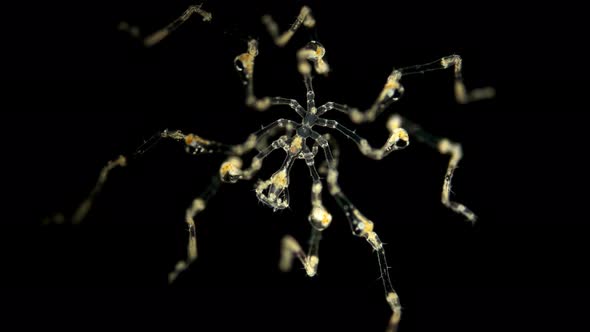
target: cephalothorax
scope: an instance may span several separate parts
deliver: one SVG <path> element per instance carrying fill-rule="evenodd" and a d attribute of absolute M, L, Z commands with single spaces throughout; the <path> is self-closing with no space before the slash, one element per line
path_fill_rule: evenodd
<path fill-rule="evenodd" d="M 226 155 L 227 159 L 222 164 L 210 187 L 187 208 L 185 220 L 189 231 L 187 257 L 177 263 L 174 270 L 169 275 L 169 281 L 173 282 L 197 257 L 196 231 L 195 216 L 206 208 L 207 202 L 215 193 L 220 183 L 233 183 L 243 180 L 251 180 L 262 167 L 266 157 L 278 149 L 287 153 L 281 167 L 268 179 L 258 181 L 255 186 L 255 194 L 262 203 L 275 210 L 286 209 L 289 205 L 290 170 L 298 158 L 304 160 L 312 177 L 311 196 L 311 209 L 308 219 L 312 227 L 309 249 L 306 253 L 292 236 L 285 236 L 282 242 L 280 268 L 285 271 L 290 270 L 293 258 L 297 257 L 310 277 L 316 275 L 319 262 L 319 245 L 322 232 L 331 224 L 333 217 L 323 205 L 322 196 L 325 181 L 329 193 L 339 205 L 347 219 L 354 235 L 366 239 L 377 254 L 386 300 L 392 311 L 388 331 L 396 331 L 401 315 L 401 307 L 399 299 L 391 283 L 383 245 L 374 229 L 374 223 L 357 209 L 340 188 L 338 181 L 339 148 L 333 137 L 328 134 L 321 135 L 313 128 L 322 127 L 334 129 L 355 143 L 363 155 L 378 160 L 409 145 L 410 136 L 444 154 L 451 155 L 444 181 L 441 199 L 443 204 L 472 222 L 476 221 L 476 215 L 462 204 L 450 200 L 451 180 L 462 154 L 461 146 L 445 138 L 437 137 L 426 132 L 419 126 L 398 115 L 391 115 L 385 123 L 390 135 L 380 148 L 373 148 L 368 141 L 343 125 L 325 117 L 329 111 L 334 110 L 347 114 L 353 123 L 358 124 L 375 121 L 389 106 L 403 95 L 404 88 L 400 82 L 402 77 L 412 74 L 453 67 L 455 78 L 455 95 L 457 102 L 462 103 L 493 97 L 494 91 L 490 88 L 467 91 L 462 78 L 462 59 L 456 54 L 426 64 L 394 69 L 388 77 L 382 90 L 371 107 L 364 111 L 342 104 L 331 102 L 316 107 L 314 90 L 312 84 L 312 72 L 322 75 L 328 74 L 330 68 L 324 57 L 326 50 L 319 42 L 313 40 L 296 52 L 298 71 L 303 77 L 306 89 L 306 109 L 295 100 L 279 97 L 257 97 L 254 92 L 253 76 L 255 59 L 258 54 L 258 42 L 253 39 L 248 42 L 248 50 L 234 59 L 236 69 L 241 75 L 246 91 L 245 104 L 256 110 L 263 111 L 272 106 L 285 105 L 294 110 L 301 118 L 299 122 L 287 119 L 276 120 L 248 136 L 243 143 L 231 145 L 206 139 L 194 134 L 166 130 L 156 135 L 137 151 L 134 157 L 142 154 L 159 139 L 173 139 L 183 143 L 190 154 L 216 153 Z M 269 15 L 262 18 L 277 47 L 285 46 L 301 26 L 312 28 L 316 23 L 308 7 L 303 7 L 291 29 L 280 35 L 277 25 Z M 157 43 L 196 13 L 209 22 L 213 16 L 198 6 L 191 6 L 174 22 L 144 39 L 144 44 L 149 47 Z M 118 166 L 125 166 L 127 158 L 119 157 L 104 168 L 95 188 L 74 215 L 73 222 L 80 222 L 89 210 L 92 201 L 106 180 L 109 171 Z M 322 166 L 316 169 L 316 158 L 321 148 L 324 159 Z M 245 166 L 244 158 L 254 150 L 258 151 Z M 119 28 L 131 31 L 126 23 Z"/>

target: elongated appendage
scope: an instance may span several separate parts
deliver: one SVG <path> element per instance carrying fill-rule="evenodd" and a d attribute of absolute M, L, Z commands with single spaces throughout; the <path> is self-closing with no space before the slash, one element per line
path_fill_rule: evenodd
<path fill-rule="evenodd" d="M 394 102 L 398 100 L 403 94 L 405 90 L 400 81 L 402 74 L 400 71 L 394 70 L 388 77 L 383 89 L 371 107 L 365 111 L 362 111 L 357 108 L 342 104 L 331 102 L 325 104 L 318 108 L 318 117 L 333 109 L 346 114 L 350 117 L 351 121 L 357 124 L 373 122 L 384 111 Z M 311 69 L 307 63 L 303 64 L 300 63 L 300 72 L 310 71 Z"/>
<path fill-rule="evenodd" d="M 381 278 L 385 292 L 385 298 L 392 311 L 392 315 L 387 328 L 387 332 L 393 332 L 397 331 L 401 315 L 402 308 L 397 294 L 391 282 L 388 265 L 383 244 L 374 230 L 374 223 L 366 217 L 356 208 L 342 191 L 338 182 L 339 173 L 337 168 L 339 160 L 339 150 L 337 145 L 333 144 L 334 154 L 328 141 L 332 138 L 321 136 L 322 140 L 316 138 L 316 143 L 323 149 L 326 159 L 327 167 L 319 168 L 323 172 L 327 172 L 327 180 L 329 192 L 335 199 L 347 218 L 353 235 L 364 238 L 371 246 L 377 255 Z"/>
<path fill-rule="evenodd" d="M 295 257 L 300 261 L 309 277 L 313 277 L 317 274 L 317 270 L 319 262 L 318 252 L 319 248 L 319 242 L 321 238 L 321 233 L 316 230 L 312 230 L 312 235 L 310 241 L 310 254 L 306 255 L 297 241 L 292 236 L 288 235 L 284 237 L 281 242 L 281 257 L 279 265 L 280 271 L 287 272 L 292 269 L 293 260 Z"/>
<path fill-rule="evenodd" d="M 313 67 L 319 75 L 327 75 L 330 70 L 328 63 L 324 59 L 326 50 L 323 45 L 316 41 L 311 41 L 304 47 L 297 52 L 298 70 L 303 76 L 307 79 L 311 77 L 311 68 L 310 62 L 315 66 Z"/>
<path fill-rule="evenodd" d="M 187 257 L 177 262 L 173 270 L 168 274 L 168 282 L 173 283 L 181 273 L 188 269 L 193 262 L 197 259 L 197 243 L 195 218 L 200 212 L 204 211 L 208 202 L 216 193 L 221 183 L 219 178 L 216 175 L 207 189 L 199 197 L 195 198 L 187 209 L 185 215 L 185 222 L 188 227 L 188 231 L 189 235 L 187 247 Z"/>
<path fill-rule="evenodd" d="M 255 94 L 254 89 L 254 81 L 253 83 L 255 59 L 258 54 L 258 44 L 257 40 L 253 39 L 248 42 L 248 51 L 239 55 L 234 60 L 235 69 L 240 75 L 242 82 L 246 88 L 246 105 L 256 110 L 261 111 L 268 109 L 271 105 L 271 98 L 267 97 L 258 99 Z"/>
<path fill-rule="evenodd" d="M 99 175 L 99 177 L 94 187 L 88 196 L 80 205 L 75 212 L 72 217 L 72 223 L 77 224 L 81 223 L 86 217 L 91 208 L 94 201 L 96 197 L 101 191 L 104 185 L 107 180 L 109 174 L 114 168 L 119 167 L 124 167 L 127 163 L 127 159 L 123 156 L 119 156 L 116 160 L 110 161 L 102 169 Z"/>
<path fill-rule="evenodd" d="M 266 27 L 268 32 L 272 38 L 275 44 L 280 47 L 284 47 L 288 43 L 295 33 L 300 27 L 302 25 L 307 28 L 311 28 L 315 26 L 315 21 L 311 14 L 311 11 L 309 7 L 303 6 L 298 16 L 295 21 L 291 26 L 290 29 L 281 34 L 279 33 L 279 29 L 278 24 L 274 21 L 270 15 L 266 15 L 262 17 L 262 22 Z"/>
<path fill-rule="evenodd" d="M 187 247 L 187 255 L 186 259 L 181 260 L 177 262 L 175 266 L 173 271 L 169 273 L 168 278 L 168 282 L 171 283 L 175 281 L 179 274 L 186 270 L 190 265 L 193 262 L 197 259 L 197 250 L 196 227 L 195 221 L 194 219 L 197 214 L 205 209 L 206 205 L 205 201 L 200 198 L 194 199 L 191 205 L 187 210 L 185 216 L 185 221 L 188 226 L 189 237 Z"/>
<path fill-rule="evenodd" d="M 348 138 L 354 141 L 363 155 L 376 160 L 381 160 L 392 152 L 406 148 L 409 144 L 409 136 L 405 129 L 398 127 L 393 128 L 389 126 L 387 128 L 390 134 L 384 145 L 380 148 L 374 148 L 369 144 L 368 140 L 360 136 L 353 131 L 333 120 L 319 119 L 317 125 L 335 129 L 337 130 Z M 329 103 L 318 108 L 320 109 L 325 108 L 326 106 L 330 107 L 334 103 Z"/>
<path fill-rule="evenodd" d="M 385 292 L 386 300 L 392 310 L 392 314 L 386 332 L 393 332 L 397 330 L 401 316 L 402 307 L 397 294 L 392 284 L 389 273 L 389 267 L 387 261 L 383 244 L 374 230 L 374 223 L 362 214 L 339 189 L 334 196 L 347 217 L 353 234 L 366 240 L 377 254 L 378 261 L 381 278 Z"/>
<path fill-rule="evenodd" d="M 451 187 L 451 183 L 454 172 L 463 154 L 461 145 L 458 143 L 454 143 L 447 139 L 440 139 L 438 146 L 439 153 L 451 155 L 443 183 L 443 188 L 441 198 L 443 204 L 455 212 L 463 215 L 469 221 L 473 223 L 477 222 L 477 216 L 463 204 L 450 200 Z"/>
<path fill-rule="evenodd" d="M 467 90 L 463 81 L 462 72 L 462 58 L 458 55 L 453 55 L 442 58 L 440 61 L 441 66 L 446 69 L 451 66 L 454 66 L 455 84 L 454 91 L 457 102 L 463 104 L 480 100 L 493 98 L 495 95 L 495 89 L 491 87 L 480 88 L 469 91 Z"/>
<path fill-rule="evenodd" d="M 163 28 L 156 31 L 143 39 L 144 46 L 149 47 L 156 45 L 179 27 L 186 22 L 195 14 L 197 14 L 202 17 L 203 21 L 208 22 L 212 20 L 212 14 L 202 9 L 202 5 L 190 5 L 179 17 Z M 141 35 L 140 30 L 137 26 L 133 26 L 126 22 L 119 22 L 118 29 L 129 33 L 132 37 L 141 39 Z"/>
<path fill-rule="evenodd" d="M 432 71 L 446 69 L 450 67 L 454 68 L 455 83 L 454 88 L 455 99 L 459 103 L 464 104 L 481 100 L 493 98 L 495 95 L 495 89 L 491 87 L 479 88 L 468 91 L 465 86 L 462 74 L 462 58 L 458 55 L 451 55 L 429 63 L 411 66 L 393 70 L 389 76 L 382 90 L 370 108 L 364 111 L 357 108 L 342 104 L 328 103 L 323 107 L 318 108 L 318 114 L 322 114 L 332 109 L 346 114 L 350 117 L 351 121 L 357 124 L 373 122 L 393 103 L 403 96 L 405 90 L 400 81 L 403 77 L 415 74 L 421 74 Z M 308 64 L 300 62 L 299 69 L 301 73 L 309 73 L 311 69 Z"/>
<path fill-rule="evenodd" d="M 294 257 L 298 258 L 304 267 L 307 275 L 311 277 L 316 276 L 319 263 L 319 244 L 322 236 L 322 232 L 331 224 L 332 216 L 324 207 L 322 201 L 322 193 L 323 187 L 318 173 L 315 167 L 314 158 L 315 154 L 306 147 L 304 147 L 302 156 L 305 160 L 310 172 L 313 182 L 312 187 L 311 200 L 312 208 L 310 213 L 308 219 L 312 227 L 311 235 L 309 241 L 309 247 L 307 256 L 303 251 L 297 241 L 292 236 L 285 236 L 282 241 L 281 250 L 281 258 L 279 266 L 282 272 L 290 271 L 292 266 L 292 261 Z"/>
<path fill-rule="evenodd" d="M 442 154 L 451 155 L 445 176 L 442 189 L 441 200 L 444 205 L 453 211 L 462 215 L 470 222 L 475 223 L 477 220 L 477 215 L 464 205 L 450 199 L 451 189 L 451 184 L 454 173 L 463 155 L 461 144 L 453 142 L 448 139 L 435 136 L 423 130 L 420 126 L 394 113 L 390 118 L 387 123 L 388 128 L 393 129 L 398 128 L 402 125 L 406 128 L 410 135 L 414 137 L 417 141 L 425 144 L 436 150 Z"/>

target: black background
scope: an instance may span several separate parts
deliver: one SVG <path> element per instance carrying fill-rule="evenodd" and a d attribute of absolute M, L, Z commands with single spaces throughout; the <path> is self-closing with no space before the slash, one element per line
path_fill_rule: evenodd
<path fill-rule="evenodd" d="M 129 1 L 124 3 L 24 4 L 11 8 L 6 31 L 3 101 L 3 184 L 5 217 L 2 222 L 2 298 L 9 310 L 0 314 L 21 324 L 37 323 L 49 328 L 180 328 L 201 331 L 236 330 L 339 330 L 382 331 L 389 316 L 378 275 L 376 257 L 365 242 L 352 236 L 342 213 L 327 194 L 324 199 L 335 220 L 322 239 L 319 274 L 310 280 L 298 266 L 288 275 L 277 271 L 280 237 L 291 233 L 302 243 L 307 243 L 310 181 L 306 167 L 298 162 L 292 170 L 291 209 L 274 213 L 256 201 L 251 182 L 225 186 L 198 219 L 199 260 L 169 288 L 166 275 L 185 253 L 186 229 L 183 220 L 185 208 L 205 187 L 223 159 L 215 156 L 188 156 L 180 145 L 165 141 L 125 168 L 115 170 L 83 225 L 40 225 L 43 218 L 62 211 L 69 216 L 92 187 L 102 165 L 121 154 L 130 154 L 154 133 L 167 127 L 230 143 L 240 142 L 251 132 L 280 117 L 295 119 L 291 110 L 278 107 L 261 114 L 243 107 L 243 90 L 231 61 L 244 50 L 249 36 L 260 40 L 255 83 L 256 94 L 304 99 L 305 90 L 295 65 L 295 51 L 312 38 L 324 44 L 333 73 L 314 80 L 318 104 L 331 101 L 366 107 L 375 99 L 392 68 L 428 62 L 454 52 L 463 56 L 465 81 L 468 87 L 495 86 L 498 98 L 462 106 L 454 103 L 452 72 L 442 71 L 404 78 L 406 95 L 391 108 L 438 135 L 462 142 L 465 154 L 454 180 L 454 197 L 478 213 L 481 221 L 473 227 L 440 205 L 440 190 L 448 158 L 416 142 L 379 162 L 364 158 L 352 143 L 342 140 L 341 185 L 355 205 L 373 221 L 386 247 L 394 284 L 405 308 L 400 331 L 469 331 L 588 330 L 583 317 L 588 308 L 587 231 L 584 203 L 583 167 L 579 159 L 584 152 L 582 105 L 547 102 L 563 87 L 573 92 L 582 80 L 567 69 L 561 47 L 575 40 L 576 20 L 560 25 L 566 33 L 555 39 L 555 22 L 539 10 L 498 4 L 420 3 L 310 3 L 318 24 L 315 32 L 301 30 L 284 50 L 275 47 L 259 22 L 261 15 L 271 12 L 283 30 L 291 24 L 302 2 L 208 2 L 204 8 L 214 13 L 210 24 L 194 19 L 150 50 L 115 28 L 122 19 L 140 27 L 145 35 L 175 19 L 191 2 Z M 383 120 L 357 130 L 377 145 L 387 137 Z M 279 167 L 282 157 L 278 154 L 268 160 L 259 176 L 266 178 Z M 344 116 L 329 115 L 353 127 Z"/>

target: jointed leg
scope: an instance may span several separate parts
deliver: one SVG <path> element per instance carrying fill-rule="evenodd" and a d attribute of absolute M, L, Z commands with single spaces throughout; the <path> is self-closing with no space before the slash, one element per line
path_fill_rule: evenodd
<path fill-rule="evenodd" d="M 88 196 L 80 205 L 76 210 L 72 217 L 72 224 L 79 224 L 84 220 L 91 208 L 95 198 L 100 192 L 109 175 L 110 171 L 117 167 L 123 167 L 127 165 L 127 160 L 124 156 L 120 156 L 115 160 L 109 161 L 106 166 L 103 167 L 99 175 L 99 177 L 94 187 Z M 56 219 L 59 221 L 59 218 Z"/>
<path fill-rule="evenodd" d="M 367 140 L 363 138 L 351 130 L 340 124 L 336 120 L 319 119 L 316 125 L 336 129 L 347 137 L 355 142 L 358 146 L 360 151 L 366 156 L 373 159 L 380 160 L 382 159 L 392 152 L 398 150 L 405 148 L 409 145 L 409 138 L 407 133 L 402 127 L 392 128 L 388 128 L 390 133 L 389 137 L 382 147 L 378 149 L 371 147 Z M 315 137 L 319 136 L 316 133 Z"/>
<path fill-rule="evenodd" d="M 454 92 L 457 102 L 463 104 L 479 100 L 493 98 L 495 94 L 495 90 L 490 87 L 481 88 L 467 91 L 463 81 L 462 72 L 462 58 L 458 55 L 451 55 L 426 64 L 411 66 L 399 69 L 394 69 L 388 77 L 387 81 L 383 89 L 371 107 L 365 111 L 361 111 L 356 108 L 341 104 L 330 102 L 318 108 L 318 114 L 320 115 L 332 109 L 348 114 L 352 121 L 356 123 L 372 122 L 391 104 L 399 99 L 404 94 L 404 88 L 399 81 L 404 76 L 438 70 L 446 69 L 452 66 L 454 67 L 455 85 Z"/>
<path fill-rule="evenodd" d="M 185 221 L 188 226 L 189 238 L 187 248 L 187 258 L 179 261 L 175 266 L 173 271 L 168 274 L 168 282 L 171 283 L 175 281 L 179 274 L 186 270 L 197 258 L 197 247 L 196 228 L 195 219 L 196 215 L 204 210 L 209 200 L 217 191 L 220 185 L 220 179 L 216 176 L 214 176 L 211 183 L 204 193 L 199 196 L 198 198 L 194 199 L 189 207 L 186 211 L 185 217 Z"/>
<path fill-rule="evenodd" d="M 253 83 L 254 73 L 255 59 L 258 54 L 258 43 L 254 38 L 248 42 L 248 51 L 239 55 L 234 60 L 235 67 L 241 77 L 246 89 L 246 105 L 260 111 L 266 111 L 270 106 L 277 105 L 287 105 L 297 112 L 301 117 L 305 117 L 305 111 L 296 100 L 279 97 L 264 97 L 260 98 L 256 97 L 254 90 L 254 81 Z"/>
<path fill-rule="evenodd" d="M 393 129 L 398 128 L 403 124 L 407 131 L 419 141 L 437 150 L 442 154 L 449 154 L 450 158 L 443 184 L 441 199 L 443 204 L 455 212 L 461 214 L 466 217 L 469 221 L 473 223 L 477 220 L 477 216 L 463 204 L 450 200 L 451 186 L 452 178 L 462 156 L 462 148 L 460 144 L 453 142 L 446 138 L 434 136 L 425 131 L 418 125 L 398 115 L 392 115 L 388 122 L 388 128 Z"/>
<path fill-rule="evenodd" d="M 282 47 L 286 45 L 301 25 L 303 25 L 308 28 L 315 26 L 315 21 L 311 14 L 311 11 L 309 7 L 303 6 L 298 16 L 295 21 L 291 26 L 289 30 L 285 31 L 283 34 L 279 34 L 279 29 L 277 24 L 270 15 L 266 15 L 262 17 L 262 22 L 266 27 L 273 40 L 277 46 Z"/>
<path fill-rule="evenodd" d="M 309 241 L 309 247 L 307 256 L 295 238 L 289 235 L 284 236 L 281 242 L 281 257 L 279 265 L 280 271 L 287 272 L 292 269 L 292 261 L 295 256 L 303 265 L 307 275 L 310 277 L 316 276 L 319 262 L 319 243 L 321 239 L 321 231 L 318 230 L 312 227 L 311 234 Z"/>
<path fill-rule="evenodd" d="M 211 13 L 201 9 L 202 5 L 191 5 L 184 11 L 182 15 L 177 18 L 172 22 L 163 28 L 155 32 L 143 39 L 143 42 L 146 47 L 150 47 L 158 43 L 183 24 L 190 19 L 193 14 L 199 14 L 203 19 L 203 21 L 211 21 L 212 17 Z M 121 22 L 118 27 L 119 30 L 126 31 L 133 37 L 140 38 L 139 28 L 135 26 L 131 26 L 126 22 Z"/>
<path fill-rule="evenodd" d="M 223 182 L 231 183 L 235 183 L 239 180 L 249 180 L 261 169 L 263 160 L 274 151 L 281 148 L 285 149 L 288 145 L 286 142 L 286 137 L 283 136 L 276 140 L 260 152 L 254 157 L 252 159 L 250 166 L 246 169 L 242 171 L 242 160 L 237 156 L 231 156 L 223 163 L 220 169 L 220 177 Z"/>
<path fill-rule="evenodd" d="M 276 127 L 283 128 L 290 130 L 297 124 L 293 121 L 284 119 L 279 119 L 250 135 L 246 141 L 240 144 L 230 145 L 205 139 L 195 134 L 184 134 L 180 131 L 171 131 L 165 130 L 154 135 L 137 149 L 130 159 L 134 159 L 139 157 L 145 153 L 163 139 L 171 139 L 183 142 L 186 146 L 187 152 L 193 154 L 211 154 L 216 153 L 236 156 L 240 156 L 252 150 L 262 138 L 265 138 L 270 131 Z M 81 223 L 88 213 L 96 196 L 99 194 L 111 170 L 117 167 L 122 167 L 127 165 L 129 160 L 126 156 L 121 156 L 117 159 L 109 162 L 101 171 L 99 177 L 95 186 L 86 199 L 79 206 L 72 217 L 72 223 L 76 224 Z M 47 222 L 64 222 L 63 215 L 59 214 L 51 219 Z"/>
<path fill-rule="evenodd" d="M 316 141 L 324 150 L 328 166 L 327 170 L 328 174 L 327 180 L 330 193 L 335 199 L 344 212 L 349 222 L 353 234 L 366 239 L 377 254 L 380 271 L 385 293 L 386 300 L 392 310 L 392 314 L 387 329 L 388 332 L 392 332 L 396 331 L 401 317 L 401 306 L 398 295 L 392 285 L 389 274 L 389 268 L 387 262 L 383 245 L 376 233 L 374 231 L 374 224 L 357 209 L 344 194 L 338 184 L 337 151 L 333 156 L 326 138 L 322 137 Z"/>
<path fill-rule="evenodd" d="M 321 238 L 321 232 L 327 228 L 330 224 L 333 216 L 326 210 L 322 203 L 321 193 L 323 187 L 318 173 L 314 164 L 314 154 L 307 149 L 303 154 L 310 171 L 311 176 L 313 180 L 311 197 L 312 209 L 308 219 L 312 227 L 312 231 L 309 242 L 309 247 L 307 256 L 303 251 L 297 241 L 292 237 L 288 235 L 283 238 L 281 248 L 281 254 L 280 269 L 287 272 L 291 269 L 293 257 L 297 257 L 304 267 L 307 275 L 311 277 L 316 275 L 319 262 L 319 245 Z"/>
<path fill-rule="evenodd" d="M 397 70 L 405 76 L 412 74 L 421 73 L 454 67 L 454 74 L 455 78 L 454 93 L 457 102 L 463 104 L 480 100 L 492 98 L 495 96 L 495 90 L 491 87 L 480 88 L 467 91 L 463 81 L 462 72 L 462 58 L 458 55 L 454 54 L 426 64 L 407 67 Z"/>
<path fill-rule="evenodd" d="M 306 80 L 311 79 L 311 72 L 312 66 L 308 63 L 310 62 L 314 64 L 314 68 L 318 74 L 327 75 L 330 69 L 328 63 L 323 59 L 325 55 L 326 51 L 322 44 L 316 41 L 310 41 L 306 46 L 302 48 L 297 52 L 298 70 L 304 77 Z"/>

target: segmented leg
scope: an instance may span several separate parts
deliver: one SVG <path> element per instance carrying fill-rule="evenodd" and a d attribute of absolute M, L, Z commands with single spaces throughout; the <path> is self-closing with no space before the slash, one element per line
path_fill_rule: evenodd
<path fill-rule="evenodd" d="M 295 238 L 289 235 L 284 236 L 281 242 L 281 257 L 279 265 L 280 271 L 287 272 L 292 269 L 292 261 L 295 256 L 302 264 L 306 272 L 309 277 L 314 277 L 317 273 L 319 261 L 319 243 L 321 239 L 321 231 L 318 230 L 312 227 L 311 234 L 309 241 L 309 247 L 307 256 Z"/>
<path fill-rule="evenodd" d="M 202 9 L 202 4 L 198 5 L 191 5 L 177 18 L 165 27 L 156 31 L 143 39 L 144 46 L 149 47 L 153 46 L 158 43 L 190 19 L 193 14 L 199 14 L 203 19 L 203 21 L 211 21 L 212 17 L 212 14 Z M 129 25 L 127 22 L 121 22 L 118 26 L 119 30 L 128 32 L 133 37 L 140 38 L 140 32 L 138 27 Z"/>
<path fill-rule="evenodd" d="M 168 278 L 168 282 L 171 283 L 175 281 L 179 274 L 186 270 L 197 258 L 197 246 L 196 227 L 195 218 L 197 214 L 205 210 L 207 204 L 211 197 L 215 195 L 221 183 L 219 177 L 214 176 L 209 186 L 203 194 L 193 200 L 189 208 L 187 208 L 185 216 L 185 221 L 188 226 L 189 237 L 187 247 L 187 254 L 186 258 L 181 260 L 175 265 L 174 270 L 169 273 Z"/>
<path fill-rule="evenodd" d="M 293 24 L 291 25 L 290 29 L 281 34 L 279 33 L 279 29 L 277 24 L 270 15 L 266 15 L 262 17 L 262 22 L 266 27 L 274 42 L 277 46 L 282 47 L 286 45 L 300 27 L 302 25 L 308 28 L 311 28 L 315 26 L 315 21 L 311 14 L 310 8 L 306 6 L 303 6 L 298 16 Z"/>
<path fill-rule="evenodd" d="M 201 10 L 202 4 L 198 5 L 194 5 L 190 6 L 177 18 L 169 24 L 153 33 L 143 39 L 143 45 L 146 47 L 151 47 L 162 41 L 165 38 L 171 33 L 191 18 L 192 14 L 197 14 L 201 16 L 205 22 L 209 22 L 213 17 L 210 13 L 202 9 Z M 138 27 L 130 25 L 126 22 L 119 23 L 118 29 L 129 33 L 133 37 L 141 39 L 141 34 Z"/>
<path fill-rule="evenodd" d="M 304 158 L 309 168 L 311 176 L 313 180 L 311 197 L 312 209 L 308 218 L 312 228 L 311 235 L 309 241 L 309 247 L 307 255 L 303 251 L 297 241 L 292 237 L 288 235 L 283 238 L 281 245 L 281 260 L 279 266 L 282 271 L 287 271 L 291 270 L 293 257 L 297 257 L 304 267 L 307 275 L 311 277 L 316 276 L 319 262 L 319 244 L 322 236 L 321 232 L 329 226 L 332 220 L 332 216 L 325 208 L 322 203 L 322 199 L 321 195 L 323 187 L 318 173 L 315 167 L 314 158 L 314 153 L 306 147 L 303 153 Z"/>
<path fill-rule="evenodd" d="M 95 199 L 101 191 L 104 185 L 107 180 L 109 174 L 114 168 L 119 167 L 125 167 L 127 164 L 127 159 L 121 155 L 116 159 L 108 162 L 101 170 L 99 176 L 95 185 L 87 197 L 79 206 L 74 213 L 71 220 L 73 224 L 78 224 L 82 222 L 86 217 L 91 208 L 93 203 Z M 60 223 L 65 221 L 63 215 L 59 214 L 51 219 L 52 222 Z"/>
<path fill-rule="evenodd" d="M 465 87 L 462 75 L 462 58 L 458 55 L 451 55 L 426 64 L 411 66 L 399 69 L 394 69 L 389 76 L 383 89 L 371 107 L 364 111 L 346 105 L 330 102 L 317 108 L 319 117 L 326 112 L 333 109 L 348 114 L 351 120 L 355 123 L 373 122 L 376 118 L 394 102 L 398 100 L 404 93 L 404 88 L 400 82 L 401 78 L 404 76 L 438 70 L 446 69 L 453 66 L 455 79 L 454 92 L 457 102 L 463 104 L 480 100 L 492 98 L 495 96 L 495 90 L 491 87 L 480 88 L 469 91 Z"/>
<path fill-rule="evenodd" d="M 299 116 L 304 117 L 306 112 L 296 100 L 279 97 L 267 97 L 257 98 L 254 89 L 254 77 L 255 59 L 258 54 L 258 42 L 253 39 L 248 42 L 248 51 L 239 55 L 234 60 L 235 69 L 240 74 L 242 82 L 245 87 L 246 93 L 246 105 L 258 111 L 266 111 L 270 106 L 277 105 L 289 105 Z"/>
<path fill-rule="evenodd" d="M 381 277 L 384 287 L 386 300 L 392 310 L 392 314 L 386 331 L 393 332 L 397 330 L 401 316 L 401 305 L 397 293 L 393 287 L 390 279 L 389 270 L 383 245 L 374 229 L 374 223 L 363 215 L 350 201 L 342 191 L 338 183 L 338 154 L 337 147 L 333 156 L 328 141 L 325 137 L 321 136 L 315 139 L 316 143 L 324 150 L 325 156 L 327 163 L 327 179 L 329 191 L 344 212 L 349 222 L 353 234 L 366 240 L 377 254 Z"/>
<path fill-rule="evenodd" d="M 306 80 L 311 78 L 311 68 L 310 62 L 314 65 L 313 69 L 314 68 L 318 74 L 325 75 L 329 73 L 330 69 L 329 65 L 324 59 L 326 51 L 322 44 L 316 41 L 310 41 L 306 46 L 302 48 L 297 52 L 298 70 L 304 77 Z"/>
<path fill-rule="evenodd" d="M 432 135 L 425 131 L 418 125 L 396 114 L 391 116 L 388 122 L 388 128 L 392 129 L 399 128 L 402 124 L 407 130 L 416 140 L 425 144 L 438 151 L 442 154 L 451 155 L 443 183 L 443 187 L 441 196 L 441 200 L 444 205 L 453 211 L 462 215 L 470 222 L 475 223 L 477 219 L 477 215 L 464 205 L 460 203 L 450 200 L 452 178 L 460 160 L 463 154 L 461 144 L 453 142 L 446 138 L 439 137 Z"/>
<path fill-rule="evenodd" d="M 254 157 L 252 159 L 250 166 L 244 170 L 241 169 L 243 163 L 240 157 L 234 156 L 229 157 L 222 165 L 220 169 L 220 176 L 223 182 L 231 183 L 235 183 L 239 180 L 249 180 L 261 169 L 263 160 L 274 151 L 281 148 L 284 149 L 288 146 L 286 137 L 284 135 L 262 150 Z"/>
<path fill-rule="evenodd" d="M 317 125 L 325 127 L 332 128 L 337 130 L 356 143 L 362 153 L 366 156 L 373 159 L 380 160 L 390 154 L 391 152 L 405 148 L 409 145 L 409 137 L 406 131 L 400 127 L 389 129 L 390 135 L 382 147 L 378 149 L 371 147 L 367 140 L 363 138 L 351 130 L 340 124 L 336 120 L 318 119 Z"/>

